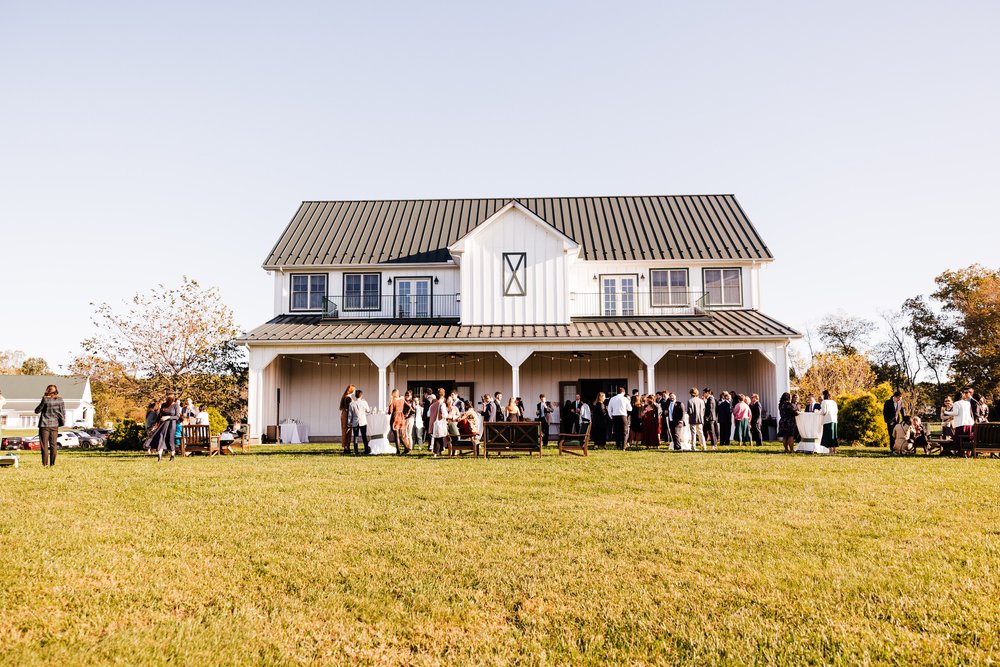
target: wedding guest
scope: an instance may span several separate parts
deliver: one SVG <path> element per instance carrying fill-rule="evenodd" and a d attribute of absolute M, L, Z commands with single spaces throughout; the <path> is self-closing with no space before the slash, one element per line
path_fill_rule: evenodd
<path fill-rule="evenodd" d="M 641 421 L 642 437 L 641 443 L 644 448 L 657 448 L 660 444 L 660 422 L 654 401 L 651 397 L 647 397 L 642 409 Z"/>
<path fill-rule="evenodd" d="M 41 448 L 42 463 L 44 467 L 54 466 L 56 461 L 58 429 L 65 425 L 65 406 L 64 401 L 60 396 L 56 385 L 50 384 L 46 388 L 38 406 L 34 409 L 34 413 L 39 415 L 38 422 L 39 437 Z"/>
<path fill-rule="evenodd" d="M 631 405 L 632 409 L 629 415 L 629 442 L 633 444 L 641 444 L 642 438 L 642 422 L 643 402 L 636 389 L 633 393 L 631 400 Z"/>
<path fill-rule="evenodd" d="M 912 451 L 912 446 L 911 441 L 913 437 L 912 418 L 906 417 L 894 426 L 893 433 L 893 452 L 898 455 L 906 454 Z"/>
<path fill-rule="evenodd" d="M 939 413 L 942 424 L 942 438 L 946 439 L 954 437 L 954 417 L 947 413 L 952 410 L 954 403 L 951 396 L 946 396 L 940 409 Z"/>
<path fill-rule="evenodd" d="M 707 447 L 703 428 L 704 424 L 705 405 L 703 400 L 699 395 L 697 388 L 691 388 L 690 392 L 690 397 L 687 402 L 687 414 L 691 432 L 691 443 L 694 450 L 697 450 L 698 441 L 700 440 L 703 451 L 707 451 Z"/>
<path fill-rule="evenodd" d="M 977 394 L 974 394 L 971 405 L 973 409 L 973 415 L 975 419 L 975 423 L 985 423 L 989 421 L 990 408 L 987 400 L 985 396 Z"/>
<path fill-rule="evenodd" d="M 181 427 L 181 413 L 180 406 L 176 399 L 175 393 L 167 393 L 166 399 L 161 405 L 159 413 L 159 428 L 156 433 L 157 461 L 162 461 L 164 452 L 169 448 L 170 452 L 169 460 L 174 461 L 177 444 L 177 429 Z"/>
<path fill-rule="evenodd" d="M 558 417 L 559 423 L 559 429 L 560 433 L 575 433 L 575 427 L 576 417 L 574 413 L 575 406 L 573 401 L 566 399 L 560 408 Z"/>
<path fill-rule="evenodd" d="M 914 449 L 921 448 L 927 455 L 930 445 L 927 432 L 922 423 L 921 417 L 913 416 L 912 421 L 913 434 L 912 443 Z"/>
<path fill-rule="evenodd" d="M 159 401 L 154 400 L 149 403 L 147 407 L 147 411 L 145 419 L 145 426 L 147 434 L 148 435 L 152 428 L 157 424 L 159 416 L 158 412 L 161 405 Z"/>
<path fill-rule="evenodd" d="M 729 392 L 723 391 L 718 402 L 717 407 L 718 424 L 720 433 L 720 442 L 722 446 L 729 446 L 733 428 L 732 423 L 732 404 Z"/>
<path fill-rule="evenodd" d="M 515 398 L 512 396 L 509 400 L 507 405 L 504 409 L 504 421 L 520 421 L 523 414 Z"/>
<path fill-rule="evenodd" d="M 750 407 L 751 411 L 750 418 L 750 435 L 754 445 L 759 447 L 763 445 L 762 428 L 762 407 L 760 403 L 758 394 L 752 393 L 750 399 Z"/>
<path fill-rule="evenodd" d="M 705 402 L 705 419 L 703 428 L 706 439 L 711 443 L 713 451 L 718 449 L 719 435 L 719 429 L 717 409 L 717 401 L 711 389 L 707 387 L 703 389 L 702 397 Z"/>
<path fill-rule="evenodd" d="M 503 394 L 500 392 L 494 392 L 494 401 L 496 408 L 496 421 L 505 421 L 505 405 L 503 401 Z"/>
<path fill-rule="evenodd" d="M 370 406 L 364 397 L 364 393 L 361 389 L 357 389 L 354 394 L 354 399 L 351 403 L 350 408 L 350 420 L 353 434 L 354 454 L 358 456 L 358 439 L 362 441 L 364 446 L 363 453 L 368 456 L 371 452 L 367 430 L 367 415 L 371 413 Z"/>
<path fill-rule="evenodd" d="M 617 394 L 610 399 L 608 406 L 609 415 L 612 421 L 612 425 L 615 443 L 617 448 L 622 449 L 627 449 L 626 437 L 626 433 L 628 422 L 628 416 L 632 409 L 631 403 L 626 394 L 625 388 L 620 387 Z"/>
<path fill-rule="evenodd" d="M 805 405 L 805 413 L 811 413 L 819 410 L 819 404 L 816 402 L 814 394 L 808 394 Z"/>
<path fill-rule="evenodd" d="M 794 453 L 795 445 L 796 425 L 795 418 L 800 412 L 798 404 L 792 400 L 792 396 L 787 392 L 784 392 L 779 401 L 778 411 L 779 419 L 777 436 L 782 440 L 785 453 Z"/>
<path fill-rule="evenodd" d="M 536 406 L 536 420 L 540 423 L 540 427 L 542 434 L 543 444 L 548 447 L 549 441 L 549 418 L 553 411 L 550 402 L 546 400 L 545 394 L 539 394 L 539 401 Z"/>
<path fill-rule="evenodd" d="M 199 411 L 191 398 L 187 398 L 184 405 L 181 410 L 181 415 L 182 419 L 186 419 L 189 424 L 196 424 Z"/>
<path fill-rule="evenodd" d="M 525 407 L 521 397 L 516 397 L 515 402 L 521 419 L 523 419 L 525 414 Z"/>
<path fill-rule="evenodd" d="M 830 454 L 836 455 L 838 444 L 838 405 L 831 397 L 830 390 L 824 390 L 822 394 L 823 399 L 820 405 L 820 412 L 823 418 L 823 432 L 821 442 L 821 446 L 829 448 Z"/>
<path fill-rule="evenodd" d="M 672 410 L 671 421 L 673 432 L 673 448 L 676 450 L 687 450 L 690 445 L 690 430 L 688 413 L 684 403 L 676 399 L 676 395 L 670 394 L 674 398 Z"/>
<path fill-rule="evenodd" d="M 422 417 L 422 410 L 415 399 L 411 390 L 407 390 L 404 395 L 404 400 L 409 408 L 405 428 L 411 447 L 419 449 L 422 445 L 423 422 Z"/>
<path fill-rule="evenodd" d="M 672 443 L 672 430 L 670 427 L 670 415 L 671 403 L 668 391 L 660 392 L 660 412 L 662 425 L 661 426 L 661 437 L 668 443 Z"/>
<path fill-rule="evenodd" d="M 408 441 L 406 424 L 407 418 L 407 409 L 408 405 L 397 389 L 393 388 L 391 392 L 387 412 L 389 416 L 390 428 L 394 437 L 398 455 L 403 455 L 409 453 L 411 447 Z"/>
<path fill-rule="evenodd" d="M 436 400 L 431 403 L 429 410 L 427 425 L 426 427 L 430 433 L 431 437 L 431 447 L 433 457 L 436 458 L 447 448 L 448 430 L 448 409 L 445 400 L 444 389 L 439 389 Z"/>
<path fill-rule="evenodd" d="M 741 394 L 736 396 L 733 406 L 733 420 L 735 428 L 733 440 L 741 446 L 751 444 L 749 429 L 749 422 L 750 414 L 749 399 Z"/>
<path fill-rule="evenodd" d="M 975 418 L 972 412 L 971 401 L 974 392 L 971 387 L 964 387 L 961 392 L 961 400 L 955 401 L 951 409 L 942 413 L 953 418 L 953 423 L 955 434 L 955 439 L 971 440 Z"/>
<path fill-rule="evenodd" d="M 502 407 L 493 397 L 487 393 L 484 397 L 483 417 L 485 422 L 493 422 L 502 421 L 502 417 L 501 413 Z"/>
<path fill-rule="evenodd" d="M 339 405 L 341 420 L 341 437 L 344 455 L 350 453 L 350 445 L 352 438 L 352 431 L 350 423 L 350 407 L 351 403 L 354 399 L 354 393 L 356 389 L 355 384 L 349 384 L 346 388 Z"/>
<path fill-rule="evenodd" d="M 582 401 L 579 404 L 579 418 L 577 426 L 577 433 L 586 434 L 592 420 L 592 411 L 590 405 Z M 579 394 L 577 396 L 579 400 Z"/>
<path fill-rule="evenodd" d="M 883 418 L 889 433 L 890 445 L 890 453 L 892 453 L 893 434 L 895 425 L 906 420 L 908 416 L 902 402 L 902 391 L 896 390 L 891 398 L 886 401 L 883 406 Z"/>
<path fill-rule="evenodd" d="M 591 408 L 592 421 L 591 422 L 591 438 L 595 447 L 606 448 L 609 420 L 608 410 L 605 404 L 605 392 L 599 392 Z"/>

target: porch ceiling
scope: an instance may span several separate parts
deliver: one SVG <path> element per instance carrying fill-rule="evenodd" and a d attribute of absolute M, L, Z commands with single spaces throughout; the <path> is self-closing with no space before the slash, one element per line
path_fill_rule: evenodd
<path fill-rule="evenodd" d="M 519 325 L 467 326 L 443 323 L 353 322 L 322 322 L 319 315 L 281 315 L 256 328 L 239 341 L 248 344 L 269 342 L 280 343 L 337 342 L 393 342 L 447 340 L 507 342 L 560 339 L 584 340 L 635 339 L 687 340 L 710 339 L 787 339 L 801 336 L 797 331 L 755 310 L 718 310 L 703 318 L 660 320 L 613 320 L 552 325 Z"/>

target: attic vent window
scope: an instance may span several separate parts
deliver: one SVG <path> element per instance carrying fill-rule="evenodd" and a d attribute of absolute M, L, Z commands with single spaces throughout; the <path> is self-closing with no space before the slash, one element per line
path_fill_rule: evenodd
<path fill-rule="evenodd" d="M 503 296 L 520 297 L 526 296 L 526 253 L 503 253 Z"/>

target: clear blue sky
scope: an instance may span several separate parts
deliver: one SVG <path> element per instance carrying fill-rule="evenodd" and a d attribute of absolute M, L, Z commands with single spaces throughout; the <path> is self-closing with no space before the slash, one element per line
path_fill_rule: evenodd
<path fill-rule="evenodd" d="M 937 272 L 977 262 L 1000 266 L 1000 219 L 995 201 L 1000 187 L 1000 39 L 1000 2 L 503 2 L 499 3 L 161 2 L 38 2 L 0 2 L 0 262 L 3 286 L 0 345 L 66 364 L 91 330 L 89 302 L 117 302 L 158 282 L 177 283 L 183 273 L 219 287 L 247 330 L 271 317 L 271 290 L 260 264 L 302 199 L 542 195 L 735 193 L 778 259 L 764 274 L 764 311 L 800 328 L 838 308 L 869 317 L 931 287 Z"/>

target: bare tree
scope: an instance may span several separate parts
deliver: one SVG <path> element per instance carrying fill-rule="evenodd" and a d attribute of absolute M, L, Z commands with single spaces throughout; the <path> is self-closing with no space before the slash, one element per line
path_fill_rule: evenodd
<path fill-rule="evenodd" d="M 821 340 L 830 351 L 843 356 L 850 356 L 862 352 L 866 342 L 876 330 L 876 326 L 873 321 L 863 318 L 849 316 L 841 312 L 826 315 L 816 329 Z"/>
<path fill-rule="evenodd" d="M 916 351 L 915 343 L 907 331 L 904 317 L 902 313 L 885 311 L 880 314 L 885 321 L 888 339 L 875 348 L 875 356 L 882 365 L 893 369 L 900 382 L 907 391 L 912 391 L 916 385 L 922 368 L 920 358 Z"/>

